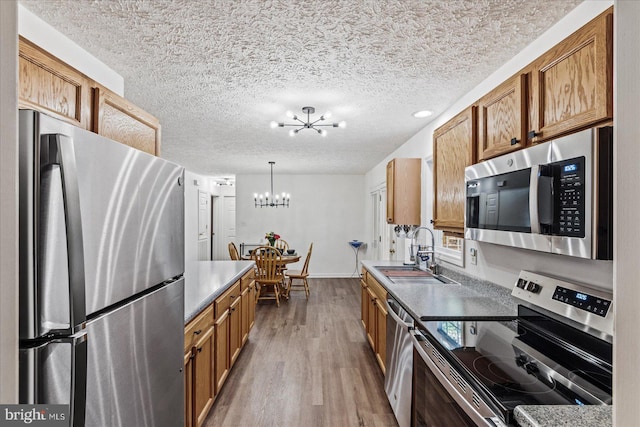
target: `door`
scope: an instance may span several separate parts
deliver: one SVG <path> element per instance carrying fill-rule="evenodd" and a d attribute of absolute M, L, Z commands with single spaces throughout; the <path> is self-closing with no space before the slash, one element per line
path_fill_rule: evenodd
<path fill-rule="evenodd" d="M 210 215 L 211 217 L 210 208 L 210 195 L 206 192 L 198 190 L 198 260 L 203 261 L 211 260 L 210 235 Z"/>
<path fill-rule="evenodd" d="M 386 210 L 387 196 L 386 189 L 383 187 L 376 190 L 371 193 L 372 207 L 372 236 L 374 252 L 374 259 L 383 260 L 390 260 L 391 238 L 390 231 L 393 232 L 393 227 L 386 223 Z"/>
<path fill-rule="evenodd" d="M 184 380 L 183 376 L 184 356 L 184 309 L 183 305 L 184 279 L 181 279 L 87 322 L 87 359 L 86 426 L 129 426 L 168 427 L 180 425 L 184 422 Z"/>
<path fill-rule="evenodd" d="M 225 248 L 228 243 L 236 240 L 236 200 L 235 196 L 224 196 L 223 199 L 223 245 Z"/>

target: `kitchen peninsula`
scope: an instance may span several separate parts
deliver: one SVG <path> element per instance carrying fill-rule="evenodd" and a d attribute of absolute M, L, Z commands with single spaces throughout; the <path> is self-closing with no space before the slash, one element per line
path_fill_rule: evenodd
<path fill-rule="evenodd" d="M 255 298 L 254 261 L 199 261 L 187 263 L 185 271 L 185 325 L 184 352 L 185 404 L 185 426 L 189 427 L 202 425 L 234 364 L 248 338 L 249 331 L 253 327 L 255 316 Z"/>

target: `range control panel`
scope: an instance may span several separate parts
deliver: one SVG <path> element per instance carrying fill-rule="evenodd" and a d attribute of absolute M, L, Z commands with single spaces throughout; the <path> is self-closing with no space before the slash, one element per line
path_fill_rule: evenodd
<path fill-rule="evenodd" d="M 593 287 L 538 273 L 522 270 L 512 290 L 512 296 L 518 298 L 522 304 L 539 307 L 575 322 L 613 337 L 613 295 L 610 291 Z"/>
<path fill-rule="evenodd" d="M 559 301 L 573 306 L 579 309 L 590 312 L 602 317 L 605 317 L 611 305 L 611 301 L 606 299 L 594 296 L 587 293 L 565 288 L 560 286 L 557 286 L 552 298 Z"/>

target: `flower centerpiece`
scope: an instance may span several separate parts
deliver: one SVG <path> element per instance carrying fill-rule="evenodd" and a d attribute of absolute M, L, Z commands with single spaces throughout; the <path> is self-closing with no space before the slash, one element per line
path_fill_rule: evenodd
<path fill-rule="evenodd" d="M 276 240 L 280 239 L 281 236 L 272 231 L 266 233 L 265 237 L 269 242 L 270 246 L 274 246 Z"/>

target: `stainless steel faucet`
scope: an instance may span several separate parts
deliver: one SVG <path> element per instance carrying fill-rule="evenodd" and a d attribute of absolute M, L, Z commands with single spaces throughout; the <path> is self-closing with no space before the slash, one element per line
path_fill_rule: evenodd
<path fill-rule="evenodd" d="M 431 254 L 431 258 L 430 263 L 426 266 L 435 274 L 439 274 L 439 266 L 436 262 L 436 256 L 435 239 L 433 231 L 429 228 L 424 226 L 420 226 L 414 230 L 411 238 L 410 253 L 410 259 L 413 260 L 416 266 L 419 266 L 419 259 L 427 254 Z M 430 250 L 427 245 L 426 249 L 421 249 L 420 245 L 418 245 L 418 249 L 414 255 L 415 240 L 418 234 L 418 231 L 422 229 L 427 230 L 431 235 L 431 243 Z"/>

